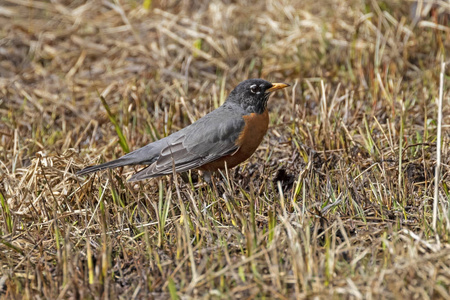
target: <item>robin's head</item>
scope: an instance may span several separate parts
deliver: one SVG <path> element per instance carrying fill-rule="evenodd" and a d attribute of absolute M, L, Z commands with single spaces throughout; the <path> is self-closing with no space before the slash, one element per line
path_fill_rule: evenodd
<path fill-rule="evenodd" d="M 287 87 L 290 85 L 283 83 L 271 83 L 262 79 L 249 79 L 240 83 L 229 95 L 226 102 L 232 102 L 237 103 L 244 108 L 247 112 L 263 113 L 266 108 L 267 102 L 271 93 L 273 91 Z"/>

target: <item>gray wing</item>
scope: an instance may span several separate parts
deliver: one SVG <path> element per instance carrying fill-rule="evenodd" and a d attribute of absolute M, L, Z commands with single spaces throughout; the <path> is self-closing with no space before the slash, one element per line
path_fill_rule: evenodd
<path fill-rule="evenodd" d="M 159 154 L 159 157 L 148 167 L 132 176 L 128 181 L 136 181 L 163 175 L 171 174 L 175 165 L 175 172 L 182 172 L 199 167 L 203 165 L 235 152 L 238 148 L 236 141 L 245 125 L 243 118 L 243 112 L 238 108 L 225 105 L 213 111 L 189 126 L 158 142 L 166 144 L 159 145 L 162 149 Z"/>

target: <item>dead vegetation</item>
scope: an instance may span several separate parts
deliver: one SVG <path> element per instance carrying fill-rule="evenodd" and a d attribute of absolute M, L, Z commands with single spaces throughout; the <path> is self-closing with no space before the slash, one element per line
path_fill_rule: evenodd
<path fill-rule="evenodd" d="M 442 139 L 442 178 L 439 188 L 439 212 L 436 231 L 431 228 L 436 142 L 440 63 L 450 47 L 449 2 L 439 1 L 419 19 L 410 17 L 411 1 L 306 0 L 302 1 L 137 1 L 133 0 L 51 1 L 4 0 L 0 4 L 0 294 L 2 298 L 81 298 L 164 299 L 169 298 L 280 299 L 317 298 L 450 299 L 449 140 L 448 69 L 445 77 Z M 183 127 L 221 104 L 230 90 L 240 81 L 254 77 L 291 83 L 292 89 L 276 94 L 269 103 L 271 111 L 270 131 L 256 154 L 242 166 L 216 177 L 216 187 L 205 186 L 194 171 L 188 183 L 172 176 L 130 184 L 125 179 L 134 169 L 120 169 L 81 179 L 73 174 L 87 165 L 116 158 L 128 148 L 135 149 Z"/>

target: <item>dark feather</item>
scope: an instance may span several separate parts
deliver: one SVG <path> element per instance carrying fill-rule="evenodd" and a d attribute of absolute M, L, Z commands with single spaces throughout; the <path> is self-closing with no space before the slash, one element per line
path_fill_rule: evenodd
<path fill-rule="evenodd" d="M 238 149 L 235 143 L 245 123 L 242 117 L 246 112 L 235 103 L 228 104 L 226 103 L 189 126 L 167 137 L 152 143 L 125 155 L 119 159 L 99 165 L 85 168 L 76 174 L 81 175 L 105 169 L 129 165 L 149 165 L 148 167 L 131 177 L 129 181 L 135 181 L 164 175 L 171 174 L 174 162 L 176 172 L 181 172 L 196 168 L 232 153 Z"/>
<path fill-rule="evenodd" d="M 178 132 L 179 136 L 168 145 L 160 151 L 160 155 L 156 161 L 148 167 L 134 175 L 130 179 L 130 181 L 135 181 L 173 173 L 173 166 L 175 165 L 175 172 L 182 172 L 196 168 L 230 154 L 236 151 L 238 147 L 235 143 L 245 124 L 242 116 L 232 116 L 231 114 L 236 112 L 236 110 L 227 110 L 226 105 L 225 108 L 229 113 L 223 114 L 220 108 L 207 115 L 193 124 Z M 212 119 L 218 120 L 216 122 L 208 122 Z"/>

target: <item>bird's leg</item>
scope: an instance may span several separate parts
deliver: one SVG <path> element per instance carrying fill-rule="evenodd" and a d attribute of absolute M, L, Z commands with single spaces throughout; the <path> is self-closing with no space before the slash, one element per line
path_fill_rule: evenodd
<path fill-rule="evenodd" d="M 211 184 L 212 180 L 211 182 L 212 175 L 211 177 L 211 172 L 207 171 L 204 171 L 203 174 L 203 179 L 206 183 Z"/>
<path fill-rule="evenodd" d="M 189 184 L 190 183 L 189 176 L 188 172 L 184 172 L 180 173 L 180 176 L 185 184 Z"/>
<path fill-rule="evenodd" d="M 203 171 L 202 173 L 204 182 L 208 184 L 211 189 L 217 192 L 217 188 L 216 187 L 213 179 L 212 178 L 212 172 L 207 171 Z"/>

